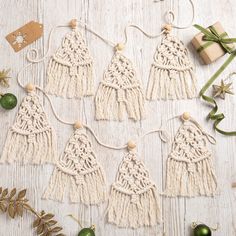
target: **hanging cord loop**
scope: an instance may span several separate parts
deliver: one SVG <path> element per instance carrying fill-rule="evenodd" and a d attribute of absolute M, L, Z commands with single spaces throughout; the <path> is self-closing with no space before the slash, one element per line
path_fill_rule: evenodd
<path fill-rule="evenodd" d="M 174 28 L 173 23 L 175 20 L 175 15 L 173 11 L 171 10 L 170 10 L 166 12 L 164 16 L 167 23 L 168 24 L 172 26 L 172 28 L 173 26 Z"/>
<path fill-rule="evenodd" d="M 90 28 L 87 24 L 81 21 L 74 19 L 73 19 L 66 25 L 59 25 L 52 28 L 49 34 L 47 46 L 47 51 L 45 55 L 43 57 L 39 58 L 39 50 L 35 48 L 29 50 L 27 53 L 26 57 L 29 62 L 34 63 L 38 63 L 44 60 L 48 57 L 51 50 L 52 40 L 52 38 L 56 29 L 61 28 L 65 28 L 70 27 L 75 30 L 80 26 L 82 28 L 83 28 L 93 34 L 99 38 L 104 42 L 109 45 L 113 47 L 117 44 L 105 38 L 95 31 Z"/>
<path fill-rule="evenodd" d="M 130 147 L 132 147 L 131 150 L 132 149 L 136 147 L 136 143 L 140 141 L 145 137 L 153 133 L 159 133 L 159 136 L 162 141 L 166 143 L 167 142 L 169 141 L 169 136 L 168 132 L 162 129 L 157 129 L 151 130 L 143 134 L 142 136 L 138 137 L 137 141 L 135 142 L 131 140 L 127 142 L 127 144 L 120 146 L 113 146 L 106 144 L 103 143 L 96 134 L 94 130 L 89 126 L 85 124 L 83 124 L 83 128 L 84 127 L 89 130 L 94 137 L 95 139 L 98 143 L 99 144 L 104 147 L 107 148 L 115 150 L 130 149 Z"/>
<path fill-rule="evenodd" d="M 41 58 L 39 58 L 39 50 L 35 48 L 33 48 L 29 50 L 28 51 L 26 57 L 29 62 L 34 63 L 38 63 L 42 61 L 47 58 L 50 52 L 51 48 L 52 41 L 52 37 L 56 29 L 60 28 L 64 28 L 69 26 L 67 25 L 59 25 L 54 27 L 53 27 L 50 32 L 49 34 L 47 46 L 47 51 L 45 55 Z"/>
<path fill-rule="evenodd" d="M 191 6 L 192 16 L 190 22 L 190 23 L 185 26 L 181 26 L 174 24 L 175 19 L 175 15 L 174 11 L 170 10 L 165 13 L 165 17 L 166 23 L 171 25 L 173 28 L 180 29 L 185 29 L 190 28 L 193 24 L 195 17 L 195 7 L 193 1 L 194 0 L 188 0 Z M 155 3 L 162 2 L 165 0 L 158 0 L 156 1 L 154 0 Z"/>
<path fill-rule="evenodd" d="M 166 29 L 164 29 L 161 31 L 162 32 L 156 35 L 152 35 L 143 30 L 140 26 L 134 24 L 130 24 L 126 26 L 124 30 L 125 39 L 124 41 L 124 45 L 127 44 L 128 38 L 128 28 L 134 28 L 141 32 L 143 34 L 148 38 L 153 39 L 157 38 L 164 34 L 166 31 Z"/>
<path fill-rule="evenodd" d="M 79 25 L 86 30 L 93 34 L 99 38 L 104 42 L 112 47 L 115 47 L 116 43 L 110 40 L 105 38 L 105 37 L 102 36 L 98 33 L 89 27 L 88 24 L 84 23 L 86 22 L 78 21 Z"/>
<path fill-rule="evenodd" d="M 170 138 L 168 132 L 166 130 L 159 128 L 161 129 L 151 130 L 147 132 L 143 135 L 142 135 L 140 139 L 142 139 L 147 136 L 153 133 L 157 133 L 158 131 L 160 139 L 164 142 L 166 143 L 169 142 Z"/>
<path fill-rule="evenodd" d="M 168 25 L 173 28 L 180 29 L 185 29 L 190 28 L 193 24 L 195 16 L 195 9 L 194 4 L 192 0 L 187 0 L 190 2 L 192 11 L 192 15 L 191 20 L 189 24 L 185 26 L 181 26 L 174 24 L 175 18 L 176 18 L 175 15 L 174 11 L 170 10 L 165 13 L 165 20 Z M 163 29 L 159 34 L 153 35 L 150 34 L 145 31 L 139 26 L 135 24 L 130 24 L 126 26 L 124 30 L 125 39 L 123 44 L 126 45 L 128 40 L 128 29 L 130 28 L 134 28 L 136 29 L 146 36 L 147 38 L 154 39 L 159 37 L 168 31 L 172 30 L 170 29 L 172 28 L 164 27 Z M 163 0 L 158 0 L 153 2 L 155 2 L 156 3 L 165 1 Z"/>

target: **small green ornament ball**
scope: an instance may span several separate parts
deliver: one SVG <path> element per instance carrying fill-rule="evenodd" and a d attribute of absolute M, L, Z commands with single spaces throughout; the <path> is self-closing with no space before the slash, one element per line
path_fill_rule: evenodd
<path fill-rule="evenodd" d="M 93 229 L 91 228 L 85 228 L 83 229 L 79 232 L 78 236 L 95 236 L 95 233 Z"/>
<path fill-rule="evenodd" d="M 0 99 L 0 104 L 4 109 L 9 110 L 13 109 L 17 104 L 17 99 L 15 95 L 10 93 L 7 93 L 3 95 Z"/>
<path fill-rule="evenodd" d="M 197 225 L 194 229 L 194 236 L 212 236 L 211 230 L 208 226 L 203 224 L 201 224 Z"/>

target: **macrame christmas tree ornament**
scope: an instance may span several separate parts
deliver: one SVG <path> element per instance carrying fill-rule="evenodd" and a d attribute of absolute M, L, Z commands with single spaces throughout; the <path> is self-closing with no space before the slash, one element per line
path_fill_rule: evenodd
<path fill-rule="evenodd" d="M 188 113 L 184 113 L 182 117 L 183 123 L 179 129 L 176 135 L 173 143 L 171 152 L 168 157 L 167 164 L 167 173 L 166 188 L 165 192 L 167 196 L 171 197 L 182 196 L 190 197 L 201 196 L 212 196 L 216 194 L 217 186 L 217 182 L 213 166 L 213 158 L 211 153 L 208 149 L 207 144 L 207 140 L 213 143 L 215 142 L 214 138 L 207 134 L 202 129 L 196 121 L 192 119 Z"/>
<path fill-rule="evenodd" d="M 72 20 L 70 24 L 72 31 L 66 35 L 62 42 L 61 46 L 51 58 L 47 70 L 48 83 L 46 89 L 47 93 L 59 96 L 70 98 L 80 98 L 84 96 L 89 96 L 93 95 L 93 61 L 90 55 L 84 39 L 79 31 L 77 26 L 78 22 L 76 20 Z"/>
<path fill-rule="evenodd" d="M 108 222 L 115 224 L 119 227 L 132 228 L 136 228 L 146 226 L 153 226 L 159 224 L 161 218 L 159 196 L 155 185 L 150 178 L 149 173 L 146 169 L 144 165 L 141 161 L 137 160 L 136 154 L 134 150 L 136 144 L 132 141 L 128 143 L 129 151 L 124 157 L 122 163 L 120 164 L 116 179 L 116 182 L 112 184 L 111 191 L 109 199 L 108 212 Z"/>
<path fill-rule="evenodd" d="M 190 99 L 196 97 L 197 92 L 196 83 L 196 79 L 193 68 L 193 65 L 189 58 L 188 51 L 182 42 L 176 37 L 170 34 L 171 29 L 171 25 L 167 25 L 165 28 L 165 33 L 161 43 L 157 48 L 154 57 L 154 61 L 151 67 L 148 86 L 147 89 L 147 100 L 172 99 Z"/>
<path fill-rule="evenodd" d="M 43 198 L 55 200 L 59 201 L 63 201 L 66 190 L 69 190 L 70 202 L 81 202 L 88 205 L 91 204 L 98 204 L 104 202 L 106 198 L 106 183 L 103 170 L 101 166 L 97 161 L 90 141 L 83 128 L 81 123 L 77 122 L 75 125 L 76 130 L 66 145 L 65 150 L 53 172 L 50 183 L 45 192 Z"/>
<path fill-rule="evenodd" d="M 39 98 L 35 93 L 35 86 L 29 83 L 26 87 L 28 94 L 23 100 L 20 106 L 18 113 L 16 117 L 15 122 L 9 131 L 6 140 L 1 159 L 1 162 L 6 162 L 11 163 L 15 161 L 21 162 L 25 164 L 29 163 L 32 164 L 55 163 L 57 162 L 57 151 L 56 136 L 55 132 L 52 127 L 48 123 L 46 115 L 40 103 Z"/>
<path fill-rule="evenodd" d="M 96 120 L 116 120 L 123 121 L 126 111 L 129 118 L 135 120 L 139 120 L 143 119 L 145 115 L 144 106 L 144 102 L 145 100 L 141 83 L 137 78 L 136 72 L 130 60 L 125 57 L 121 52 L 125 46 L 122 44 L 118 44 L 115 49 L 116 51 L 108 68 L 105 72 L 103 79 L 100 84 L 97 92 L 95 100 L 96 108 Z"/>

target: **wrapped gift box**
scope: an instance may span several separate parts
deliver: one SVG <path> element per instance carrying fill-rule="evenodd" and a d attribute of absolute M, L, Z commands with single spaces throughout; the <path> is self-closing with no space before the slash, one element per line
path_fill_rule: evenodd
<path fill-rule="evenodd" d="M 203 60 L 205 64 L 209 64 L 215 61 L 219 58 L 226 54 L 226 50 L 218 43 L 216 42 L 208 41 L 204 40 L 204 34 L 200 32 L 191 40 L 193 41 L 191 41 L 195 49 L 196 49 L 200 56 Z M 220 36 L 225 38 L 229 38 L 227 33 L 225 31 L 220 22 L 216 22 L 215 24 L 210 27 L 213 27 L 219 35 Z M 227 46 L 233 49 L 234 49 L 234 44 L 227 44 Z M 209 26 L 207 29 L 210 31 Z"/>

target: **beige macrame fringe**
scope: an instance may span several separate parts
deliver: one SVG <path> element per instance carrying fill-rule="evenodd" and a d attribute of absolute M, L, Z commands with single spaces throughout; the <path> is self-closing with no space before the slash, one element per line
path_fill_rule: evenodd
<path fill-rule="evenodd" d="M 175 74 L 173 79 L 170 75 L 170 70 L 168 67 L 152 64 L 147 91 L 147 100 L 157 100 L 164 99 L 162 100 L 173 99 L 171 100 L 180 99 L 188 99 L 195 98 L 197 94 L 197 85 L 196 87 L 197 81 L 195 75 L 193 72 L 192 68 L 180 69 L 179 70 L 175 69 Z"/>
<path fill-rule="evenodd" d="M 84 96 L 89 96 L 93 95 L 94 86 L 93 85 L 93 69 L 92 63 L 76 66 L 70 66 L 59 62 L 52 57 L 49 63 L 47 70 L 48 83 L 46 87 L 46 91 L 47 93 L 63 97 L 72 98 L 80 98 Z"/>
<path fill-rule="evenodd" d="M 194 163 L 190 163 L 183 161 L 177 160 L 173 158 L 169 158 L 167 162 L 167 180 L 165 194 L 170 197 L 183 196 L 189 197 L 202 196 L 213 196 L 216 194 L 217 186 L 217 182 L 215 174 L 214 174 L 212 162 L 209 157 L 207 157 Z"/>
<path fill-rule="evenodd" d="M 142 89 L 138 86 L 130 88 L 124 89 L 118 89 L 109 85 L 105 83 L 101 82 L 98 89 L 95 101 L 96 107 L 96 120 L 117 120 L 121 121 L 124 120 L 126 111 L 127 111 L 128 117 L 136 121 L 140 120 L 145 118 L 145 111 L 144 104 L 145 100 Z"/>
<path fill-rule="evenodd" d="M 123 121 L 126 111 L 129 118 L 136 121 L 145 118 L 144 104 L 145 100 L 142 89 L 141 82 L 137 79 L 136 71 L 133 66 L 131 61 L 124 56 L 120 51 L 116 51 L 107 69 L 104 73 L 104 77 L 99 86 L 96 96 L 95 100 L 96 110 L 96 120 L 116 120 Z"/>
<path fill-rule="evenodd" d="M 66 171 L 61 168 L 56 167 L 50 180 L 50 183 L 43 196 L 44 199 L 49 199 L 58 201 L 63 202 L 66 190 L 69 190 L 70 201 L 74 203 L 81 202 L 87 205 L 94 204 L 98 204 L 104 202 L 106 199 L 106 186 L 103 172 L 100 167 L 98 169 L 79 176 L 72 173 Z"/>
<path fill-rule="evenodd" d="M 108 213 L 108 222 L 113 223 L 120 227 L 128 228 L 129 227 L 133 228 L 137 228 L 145 226 L 154 226 L 161 222 L 161 212 L 159 206 L 159 198 L 155 187 L 153 185 L 150 189 L 146 190 L 139 194 L 135 195 L 131 195 L 120 191 L 116 188 L 112 187 L 110 196 L 109 200 Z"/>
<path fill-rule="evenodd" d="M 159 196 L 155 184 L 151 180 L 148 171 L 143 163 L 137 159 L 136 152 L 131 149 L 124 157 L 119 167 L 115 183 L 112 185 L 111 190 L 107 212 L 108 222 L 115 224 L 119 227 L 132 228 L 136 228 L 146 226 L 152 226 L 157 225 L 160 221 L 161 217 Z"/>
<path fill-rule="evenodd" d="M 40 131 L 39 129 L 37 133 L 25 134 L 22 133 L 16 129 L 10 128 L 9 132 L 8 132 L 5 144 L 0 162 L 4 163 L 5 162 L 11 163 L 15 161 L 20 162 L 24 164 L 29 164 L 27 163 L 33 164 L 56 163 L 57 161 L 57 145 L 55 141 L 56 140 L 56 136 L 53 130 L 50 128 Z"/>
<path fill-rule="evenodd" d="M 188 51 L 183 42 L 176 37 L 170 34 L 170 32 L 166 32 L 163 38 L 161 44 L 157 48 L 154 57 L 154 62 L 151 67 L 149 79 L 146 96 L 148 100 L 154 100 L 161 99 L 165 100 L 170 99 L 189 99 L 197 97 L 196 78 L 193 69 L 193 65 L 189 58 Z"/>

